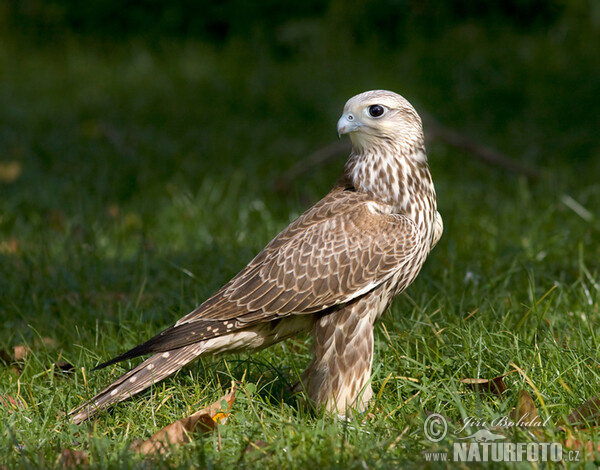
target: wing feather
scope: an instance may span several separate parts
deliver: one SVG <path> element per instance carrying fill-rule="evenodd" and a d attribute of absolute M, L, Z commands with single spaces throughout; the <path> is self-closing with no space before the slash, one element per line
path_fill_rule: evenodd
<path fill-rule="evenodd" d="M 378 213 L 372 210 L 373 201 L 366 194 L 338 189 L 330 193 L 279 234 L 237 275 L 210 298 L 171 327 L 139 346 L 106 364 L 148 353 L 181 347 L 258 323 L 294 314 L 314 313 L 336 305 L 344 304 L 380 285 L 413 259 L 419 240 L 419 233 L 414 222 L 404 215 Z"/>
<path fill-rule="evenodd" d="M 296 297 L 297 293 L 309 293 L 309 306 L 342 304 L 354 298 L 355 293 L 370 285 L 374 288 L 387 279 L 413 257 L 418 239 L 417 230 L 413 221 L 404 215 L 375 214 L 367 207 L 371 201 L 366 194 L 344 191 L 334 191 L 293 223 L 277 237 L 226 286 L 214 295 L 226 300 L 225 305 L 220 302 L 211 307 L 205 303 L 189 315 L 183 318 L 181 322 L 193 321 L 199 318 L 225 320 L 243 315 L 260 308 L 267 318 L 272 314 L 303 313 L 302 309 L 292 310 L 295 298 L 304 305 L 305 296 Z M 268 292 L 268 301 L 261 307 L 254 293 Z"/>

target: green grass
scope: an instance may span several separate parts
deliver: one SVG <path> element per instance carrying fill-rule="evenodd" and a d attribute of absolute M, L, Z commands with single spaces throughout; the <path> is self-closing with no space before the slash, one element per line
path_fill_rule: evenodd
<path fill-rule="evenodd" d="M 0 464 L 13 468 L 58 467 L 61 448 L 87 449 L 92 467 L 144 467 L 144 459 L 127 451 L 133 439 L 146 438 L 163 426 L 220 398 L 232 380 L 243 380 L 230 420 L 215 434 L 199 438 L 155 463 L 175 467 L 268 467 L 379 468 L 424 464 L 424 451 L 450 450 L 461 420 L 472 415 L 488 421 L 511 412 L 521 388 L 530 392 L 543 418 L 552 417 L 540 440 L 565 442 L 566 434 L 557 428 L 573 408 L 599 393 L 599 264 L 600 150 L 597 140 L 600 75 L 593 41 L 580 41 L 568 27 L 562 32 L 527 34 L 501 28 L 490 38 L 483 27 L 467 23 L 429 41 L 415 38 L 400 50 L 381 49 L 373 43 L 344 48 L 320 25 L 300 24 L 288 36 L 289 58 L 272 56 L 258 38 L 247 43 L 234 39 L 219 47 L 191 41 L 117 44 L 69 39 L 37 47 L 16 35 L 0 42 L 0 162 L 17 162 L 22 171 L 15 181 L 0 183 L 0 349 L 26 343 L 33 351 L 18 367 L 0 366 L 0 394 L 22 398 L 28 407 L 18 412 L 0 406 Z M 344 162 L 339 160 L 299 177 L 288 193 L 277 193 L 272 181 L 301 158 L 335 139 L 335 122 L 347 97 L 374 87 L 393 89 L 454 127 L 543 170 L 544 177 L 535 183 L 481 164 L 455 150 L 435 142 L 428 151 L 446 231 L 415 284 L 394 305 L 376 330 L 376 359 L 370 420 L 355 417 L 346 424 L 312 411 L 287 389 L 310 359 L 310 338 L 299 338 L 255 354 L 204 359 L 83 426 L 69 425 L 63 415 L 124 371 L 129 364 L 91 373 L 97 363 L 141 342 L 190 311 L 236 273 L 282 228 L 328 190 Z M 515 363 L 539 391 L 539 397 L 521 373 L 507 376 L 508 392 L 502 397 L 475 394 L 458 382 L 465 377 L 491 378 L 513 370 Z M 450 422 L 450 435 L 438 445 L 426 440 L 422 424 L 428 412 L 441 412 Z M 564 204 L 566 194 L 593 213 L 587 220 Z M 52 366 L 60 358 L 76 366 L 72 374 L 53 374 Z M 517 429 L 513 440 L 530 442 L 539 438 Z M 250 441 L 266 443 L 259 451 L 246 452 Z M 38 346 L 45 336 L 56 341 L 55 347 Z M 593 427 L 581 439 L 595 438 Z M 318 52 L 309 45 L 326 43 Z"/>

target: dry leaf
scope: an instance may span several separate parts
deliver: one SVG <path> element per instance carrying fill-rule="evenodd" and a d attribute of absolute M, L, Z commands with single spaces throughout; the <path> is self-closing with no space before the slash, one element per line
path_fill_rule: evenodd
<path fill-rule="evenodd" d="M 459 381 L 464 384 L 468 388 L 475 391 L 479 391 L 481 393 L 491 393 L 501 396 L 507 389 L 507 388 L 503 380 L 507 374 L 503 374 L 503 375 L 490 379 L 470 378 L 466 378 Z"/>
<path fill-rule="evenodd" d="M 20 344 L 13 347 L 13 357 L 15 362 L 21 361 L 25 359 L 28 354 L 32 352 L 32 348 L 34 349 L 39 349 L 43 348 L 54 349 L 58 347 L 58 343 L 55 339 L 48 337 L 43 337 L 34 339 L 31 348 L 25 344 Z"/>
<path fill-rule="evenodd" d="M 22 171 L 22 167 L 20 162 L 16 161 L 6 161 L 4 162 L 0 162 L 0 183 L 12 183 L 18 179 Z"/>
<path fill-rule="evenodd" d="M 597 396 L 585 402 L 570 413 L 567 418 L 567 422 L 572 425 L 585 423 L 590 424 L 600 424 L 600 396 Z"/>
<path fill-rule="evenodd" d="M 137 452 L 145 455 L 157 453 L 165 453 L 173 446 L 177 446 L 190 441 L 189 433 L 196 432 L 209 432 L 217 429 L 217 423 L 224 423 L 228 415 L 224 411 L 230 410 L 235 400 L 236 385 L 232 383 L 232 388 L 230 392 L 211 405 L 185 418 L 180 419 L 162 429 L 156 433 L 150 438 L 140 444 L 137 443 L 131 447 Z M 223 411 L 222 404 L 224 400 L 227 404 L 227 409 Z"/>
<path fill-rule="evenodd" d="M 13 356 L 15 361 L 20 361 L 24 359 L 30 351 L 29 347 L 25 345 L 15 345 L 13 349 Z"/>
<path fill-rule="evenodd" d="M 525 390 L 521 390 L 519 393 L 518 402 L 516 412 L 517 425 L 521 427 L 541 427 L 541 421 L 535 404 L 530 394 Z"/>
<path fill-rule="evenodd" d="M 120 214 L 120 207 L 116 204 L 112 204 L 107 207 L 106 212 L 109 217 L 113 218 L 117 218 Z"/>

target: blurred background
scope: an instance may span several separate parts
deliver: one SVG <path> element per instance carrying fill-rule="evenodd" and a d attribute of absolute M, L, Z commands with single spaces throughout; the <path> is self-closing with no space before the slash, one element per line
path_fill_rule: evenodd
<path fill-rule="evenodd" d="M 374 87 L 395 90 L 444 126 L 533 170 L 537 177 L 482 163 L 470 153 L 434 139 L 428 149 L 446 230 L 435 264 L 426 268 L 424 276 L 438 289 L 463 289 L 463 279 L 492 279 L 495 271 L 517 261 L 547 281 L 577 279 L 576 260 L 583 257 L 597 264 L 597 245 L 600 162 L 600 3 L 592 0 L 515 0 L 488 2 L 461 0 L 263 1 L 119 0 L 5 0 L 0 3 L 0 295 L 4 343 L 29 335 L 29 326 L 61 331 L 71 338 L 74 316 L 88 327 L 109 314 L 131 318 L 132 312 L 166 325 L 218 288 L 294 217 L 328 191 L 344 163 L 344 155 L 308 167 L 281 186 L 277 184 L 290 168 L 337 140 L 335 124 L 348 97 Z M 515 285 L 528 277 L 514 276 Z"/>

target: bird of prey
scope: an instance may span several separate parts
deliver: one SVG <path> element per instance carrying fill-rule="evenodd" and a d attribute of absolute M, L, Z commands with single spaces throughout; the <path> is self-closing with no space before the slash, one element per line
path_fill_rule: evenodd
<path fill-rule="evenodd" d="M 275 237 L 252 261 L 211 297 L 172 326 L 140 345 L 100 365 L 96 369 L 142 355 L 153 354 L 70 414 L 73 422 L 79 423 L 105 408 L 145 389 L 175 372 L 196 358 L 214 353 L 258 350 L 302 332 L 312 331 L 314 338 L 314 357 L 300 378 L 300 385 L 315 405 L 342 415 L 350 408 L 363 411 L 372 395 L 370 381 L 373 358 L 374 325 L 396 296 L 406 289 L 417 276 L 428 254 L 441 237 L 443 226 L 436 204 L 436 195 L 427 161 L 421 119 L 409 102 L 391 91 L 375 90 L 356 95 L 347 101 L 337 127 L 338 135 L 349 134 L 353 149 L 336 184 L 328 194 Z"/>

